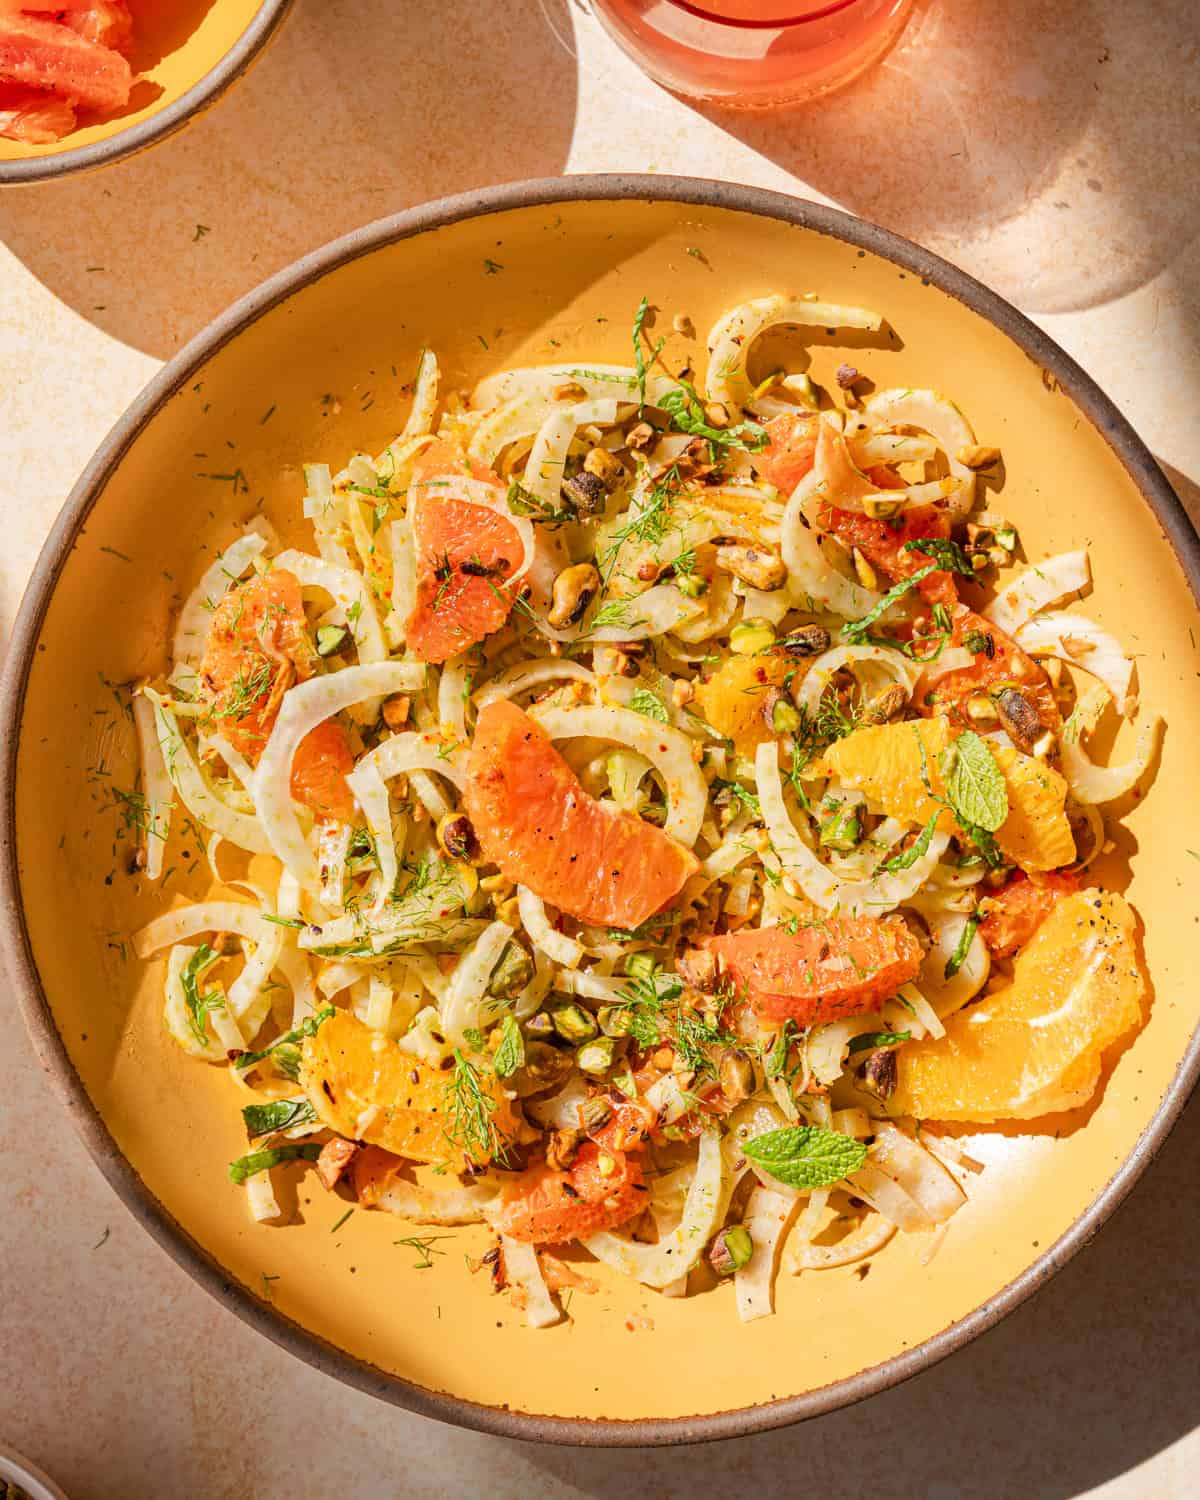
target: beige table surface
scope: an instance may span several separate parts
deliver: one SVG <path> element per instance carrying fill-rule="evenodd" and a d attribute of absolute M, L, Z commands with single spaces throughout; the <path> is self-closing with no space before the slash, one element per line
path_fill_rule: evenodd
<path fill-rule="evenodd" d="M 647 82 L 567 0 L 301 0 L 276 45 L 248 80 L 194 128 L 147 155 L 96 176 L 0 195 L 0 473 L 3 477 L 0 608 L 6 631 L 38 548 L 73 480 L 109 425 L 164 359 L 230 301 L 299 254 L 362 222 L 443 194 L 510 179 L 610 169 L 719 176 L 831 201 L 921 241 L 979 275 L 1033 316 L 1109 389 L 1200 515 L 1200 122 L 1196 7 L 1169 0 L 944 0 L 869 80 L 791 119 L 722 117 L 681 104 Z M 1050 1288 L 971 1348 L 892 1393 L 797 1429 L 704 1449 L 629 1455 L 536 1448 L 439 1427 L 342 1388 L 271 1346 L 209 1300 L 133 1223 L 87 1159 L 38 1071 L 9 996 L 1 995 L 0 1062 L 0 1439 L 22 1447 L 78 1500 L 429 1495 L 548 1496 L 866 1494 L 897 1500 L 997 1500 L 1091 1496 L 1114 1500 L 1187 1500 L 1200 1494 L 1200 1284 L 1196 1256 L 1200 1108 L 1192 1108 L 1128 1204 Z"/>

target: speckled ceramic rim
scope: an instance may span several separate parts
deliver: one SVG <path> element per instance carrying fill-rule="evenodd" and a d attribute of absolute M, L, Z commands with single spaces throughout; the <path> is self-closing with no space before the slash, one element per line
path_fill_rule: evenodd
<path fill-rule="evenodd" d="M 71 148 L 48 155 L 0 162 L 0 186 L 48 181 L 112 163 L 152 146 L 183 127 L 208 109 L 232 83 L 242 76 L 260 54 L 291 7 L 294 0 L 263 0 L 259 10 L 233 47 L 208 72 L 174 102 L 152 116 L 87 146 Z"/>
<path fill-rule="evenodd" d="M 721 182 L 651 176 L 597 175 L 535 181 L 460 195 L 376 222 L 304 258 L 242 299 L 187 345 L 154 379 L 112 430 L 71 493 L 36 564 L 14 631 L 0 689 L 0 933 L 10 974 L 45 1071 L 54 1078 L 89 1152 L 123 1202 L 167 1252 L 209 1292 L 270 1339 L 319 1369 L 397 1406 L 463 1426 L 508 1437 L 587 1446 L 639 1446 L 681 1444 L 751 1434 L 823 1414 L 886 1389 L 942 1359 L 994 1325 L 1035 1291 L 1085 1245 L 1129 1192 L 1165 1140 L 1200 1073 L 1200 1029 L 1195 1035 L 1155 1116 L 1104 1190 L 1063 1236 L 1020 1276 L 974 1312 L 919 1346 L 844 1380 L 792 1398 L 703 1416 L 651 1420 L 569 1419 L 526 1414 L 436 1393 L 353 1358 L 310 1333 L 240 1286 L 177 1223 L 124 1159 L 68 1059 L 35 967 L 21 905 L 15 846 L 15 775 L 24 693 L 40 629 L 68 555 L 105 484 L 139 434 L 205 361 L 267 311 L 337 267 L 398 241 L 475 216 L 584 200 L 666 201 L 754 214 L 824 234 L 887 259 L 961 301 L 1003 331 L 1056 380 L 1110 444 L 1165 532 L 1200 602 L 1200 539 L 1148 450 L 1108 398 L 1057 345 L 1005 301 L 957 268 L 898 236 L 828 207 L 766 191 Z"/>

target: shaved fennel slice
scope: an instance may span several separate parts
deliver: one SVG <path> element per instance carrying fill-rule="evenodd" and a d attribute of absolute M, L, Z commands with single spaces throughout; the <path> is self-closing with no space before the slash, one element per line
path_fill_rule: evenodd
<path fill-rule="evenodd" d="M 434 1188 L 421 1187 L 402 1178 L 394 1178 L 381 1192 L 376 1202 L 377 1207 L 400 1217 L 417 1223 L 447 1227 L 483 1222 L 484 1209 L 493 1204 L 498 1192 L 498 1185 L 494 1179 L 477 1180 L 466 1186 L 455 1184 Z"/>
<path fill-rule="evenodd" d="M 814 658 L 796 694 L 796 703 L 811 714 L 816 710 L 835 673 L 845 665 L 870 664 L 879 667 L 894 679 L 910 697 L 921 672 L 920 665 L 911 661 L 898 651 L 875 645 L 845 645 L 833 647 Z"/>
<path fill-rule="evenodd" d="M 575 995 L 607 1005 L 628 1003 L 629 994 L 629 981 L 581 970 L 566 969 L 555 975 L 555 987 L 557 991 Z"/>
<path fill-rule="evenodd" d="M 850 1042 L 857 1036 L 882 1030 L 878 1014 L 861 1014 L 840 1019 L 812 1028 L 805 1044 L 807 1064 L 816 1082 L 824 1086 L 830 1085 L 840 1078 Z"/>
<path fill-rule="evenodd" d="M 273 849 L 259 819 L 230 806 L 210 787 L 181 732 L 174 714 L 163 697 L 152 689 L 144 688 L 143 692 L 153 705 L 158 743 L 167 771 L 185 807 L 199 823 L 213 830 L 235 845 L 252 853 L 270 853 Z"/>
<path fill-rule="evenodd" d="M 535 947 L 553 961 L 568 969 L 576 969 L 584 957 L 585 950 L 581 944 L 554 929 L 547 916 L 545 906 L 541 898 L 527 886 L 519 885 L 517 889 L 518 906 L 522 923 Z"/>
<path fill-rule="evenodd" d="M 663 780 L 669 808 L 663 831 L 690 849 L 695 842 L 706 814 L 708 798 L 707 784 L 692 756 L 692 741 L 680 731 L 627 709 L 604 706 L 586 706 L 569 709 L 540 709 L 536 704 L 530 713 L 552 739 L 594 737 L 627 746 L 650 760 Z"/>
<path fill-rule="evenodd" d="M 567 383 L 580 386 L 589 400 L 610 399 L 635 404 L 640 400 L 638 373 L 634 367 L 603 364 L 574 365 L 559 363 L 502 371 L 479 382 L 471 393 L 470 405 L 473 410 L 490 410 L 519 397 L 534 397 L 544 401 L 554 400 L 554 391 Z M 651 404 L 678 384 L 669 377 L 651 372 L 646 375 L 646 401 Z"/>
<path fill-rule="evenodd" d="M 873 431 L 864 423 L 850 430 L 846 434 L 852 457 L 860 469 L 882 464 L 893 465 L 905 462 L 925 462 L 933 459 L 937 452 L 937 445 L 928 439 L 887 432 Z"/>
<path fill-rule="evenodd" d="M 747 301 L 733 308 L 719 319 L 708 335 L 709 361 L 705 388 L 709 399 L 740 407 L 744 406 L 753 393 L 747 370 L 748 357 L 757 338 L 771 327 L 786 325 L 817 328 L 850 328 L 876 332 L 883 326 L 881 317 L 864 309 L 791 298 L 777 294 Z"/>
<path fill-rule="evenodd" d="M 361 759 L 346 779 L 366 818 L 373 839 L 381 876 L 381 887 L 375 904 L 377 909 L 387 900 L 397 881 L 400 853 L 397 849 L 386 782 L 395 776 L 416 771 L 435 772 L 448 778 L 460 791 L 464 783 L 463 774 L 445 754 L 446 742 L 437 735 L 407 732 L 389 737 Z"/>
<path fill-rule="evenodd" d="M 338 535 L 343 519 L 344 498 L 335 492 L 329 466 L 322 463 L 304 465 L 306 492 L 303 501 L 303 516 L 312 521 L 319 553 L 326 561 L 343 568 L 352 569 L 350 557 Z"/>
<path fill-rule="evenodd" d="M 392 598 L 385 622 L 385 631 L 390 646 L 395 649 L 404 643 L 407 622 L 416 604 L 416 567 L 415 552 L 410 521 L 405 519 L 392 522 L 389 531 L 393 577 Z"/>
<path fill-rule="evenodd" d="M 494 921 L 485 928 L 473 946 L 463 954 L 451 975 L 438 1007 L 444 1035 L 453 1046 L 464 1047 L 468 1030 L 479 1030 L 483 1021 L 488 981 L 506 946 L 515 934 L 515 930 L 502 921 Z"/>
<path fill-rule="evenodd" d="M 536 628 L 548 638 L 562 642 L 586 641 L 595 644 L 645 639 L 665 635 L 701 618 L 705 614 L 704 602 L 689 599 L 671 584 L 656 584 L 643 593 L 611 602 L 612 608 L 620 616 L 611 623 L 584 625 L 571 630 L 560 630 L 552 627 L 535 611 Z"/>
<path fill-rule="evenodd" d="M 267 1222 L 280 1216 L 281 1210 L 273 1190 L 270 1170 L 254 1173 L 244 1181 L 247 1204 L 252 1218 L 257 1222 Z"/>
<path fill-rule="evenodd" d="M 431 431 L 437 404 L 440 374 L 437 357 L 431 349 L 426 348 L 421 351 L 413 393 L 413 403 L 404 428 L 398 437 L 389 447 L 389 451 L 427 434 Z"/>
<path fill-rule="evenodd" d="M 799 1208 L 800 1200 L 795 1196 L 788 1196 L 760 1184 L 751 1191 L 743 1224 L 752 1237 L 753 1253 L 748 1263 L 735 1271 L 735 1288 L 739 1319 L 748 1322 L 773 1313 L 773 1290 L 779 1250 L 785 1235 Z"/>
<path fill-rule="evenodd" d="M 1072 593 L 1089 588 L 1091 580 L 1088 553 L 1082 549 L 1054 555 L 1027 568 L 1003 588 L 983 611 L 983 616 L 1012 636 L 1042 609 Z"/>
<path fill-rule="evenodd" d="M 975 446 L 975 433 L 957 406 L 942 394 L 929 389 L 884 389 L 867 398 L 863 403 L 863 415 L 878 428 L 912 427 L 928 433 L 936 441 L 946 458 L 950 474 L 959 483 L 952 495 L 949 513 L 954 521 L 964 519 L 973 508 L 976 492 L 976 475 L 958 457 L 960 451 Z"/>
<path fill-rule="evenodd" d="M 1047 611 L 1037 615 L 1018 630 L 1016 636 L 1017 643 L 1029 654 L 1035 657 L 1053 656 L 1101 680 L 1109 690 L 1122 713 L 1132 718 L 1131 690 L 1134 665 L 1114 636 L 1084 616 L 1064 611 Z"/>
<path fill-rule="evenodd" d="M 224 735 L 217 731 L 201 731 L 198 742 L 202 757 L 211 751 L 217 753 L 248 793 L 253 776 L 253 769 L 242 753 L 235 748 Z"/>
<path fill-rule="evenodd" d="M 317 998 L 308 957 L 295 946 L 294 935 L 290 935 L 284 942 L 277 956 L 275 966 L 285 977 L 293 993 L 292 1027 L 298 1026 L 316 1011 Z"/>
<path fill-rule="evenodd" d="M 478 689 L 473 696 L 479 710 L 500 699 L 515 699 L 523 693 L 550 681 L 567 679 L 582 682 L 595 689 L 599 686 L 595 672 L 580 663 L 564 658 L 545 657 L 509 668 Z"/>
<path fill-rule="evenodd" d="M 214 607 L 247 570 L 254 559 L 262 554 L 268 546 L 268 537 L 256 530 L 247 530 L 222 552 L 203 574 L 181 609 L 174 634 L 172 657 L 176 666 L 197 664 L 203 654 Z M 269 529 L 263 522 L 264 531 Z"/>
<path fill-rule="evenodd" d="M 925 883 L 949 842 L 949 834 L 935 830 L 927 850 L 908 869 L 895 873 L 883 872 L 866 880 L 843 881 L 811 851 L 794 828 L 785 803 L 776 742 L 768 741 L 758 747 L 755 758 L 758 795 L 769 836 L 786 872 L 792 875 L 805 895 L 824 910 L 836 909 L 845 915 L 884 914 L 915 894 Z"/>
<path fill-rule="evenodd" d="M 809 1243 L 797 1248 L 790 1267 L 795 1271 L 831 1269 L 860 1261 L 878 1252 L 892 1239 L 897 1230 L 897 1224 L 879 1212 L 874 1212 L 865 1216 L 859 1225 L 840 1241 L 832 1245 L 817 1245 Z"/>
<path fill-rule="evenodd" d="M 967 1199 L 958 1182 L 940 1162 L 917 1142 L 890 1122 L 879 1122 L 869 1156 L 875 1165 L 891 1176 L 906 1193 L 915 1201 L 934 1223 L 943 1223 L 955 1213 Z"/>
<path fill-rule="evenodd" d="M 469 675 L 465 656 L 459 656 L 446 661 L 442 666 L 439 677 L 437 703 L 439 721 L 444 730 L 461 742 L 467 741 L 466 705 L 469 694 Z"/>
<path fill-rule="evenodd" d="M 577 427 L 575 409 L 559 407 L 546 416 L 538 428 L 524 470 L 523 487 L 549 510 L 557 510 L 560 503 L 559 497 L 564 478 L 567 455 Z"/>
<path fill-rule="evenodd" d="M 919 1031 L 917 1035 L 929 1035 L 936 1039 L 942 1038 L 945 1034 L 945 1029 L 938 1015 L 915 984 L 909 983 L 901 986 L 897 992 L 897 997 L 923 1030 Z"/>
<path fill-rule="evenodd" d="M 869 499 L 884 500 L 893 508 L 942 503 L 958 494 L 962 482 L 955 476 L 905 486 L 880 492 L 878 484 L 859 468 L 855 462 L 842 429 L 839 417 L 832 413 L 822 413 L 819 418 L 813 473 L 815 494 L 823 505 L 832 505 L 844 510 L 863 512 Z"/>
<path fill-rule="evenodd" d="M 500 1247 L 503 1267 L 506 1281 L 522 1290 L 525 1295 L 525 1312 L 527 1325 L 534 1328 L 548 1327 L 561 1321 L 563 1314 L 546 1286 L 535 1246 L 500 1235 Z"/>
<path fill-rule="evenodd" d="M 1134 749 L 1129 759 L 1119 765 L 1103 767 L 1092 761 L 1083 746 L 1083 738 L 1097 727 L 1110 700 L 1107 686 L 1097 679 L 1079 698 L 1074 710 L 1061 732 L 1059 741 L 1063 770 L 1073 795 L 1081 804 L 1094 805 L 1109 802 L 1132 790 L 1146 773 L 1157 751 L 1163 720 L 1157 715 L 1148 716 L 1138 725 Z"/>
<path fill-rule="evenodd" d="M 846 1180 L 854 1192 L 905 1233 L 934 1227 L 934 1221 L 903 1187 L 870 1159 L 867 1163 Z"/>
<path fill-rule="evenodd" d="M 790 590 L 796 605 L 813 611 L 819 608 L 826 608 L 848 619 L 859 618 L 877 606 L 881 596 L 867 589 L 837 570 L 823 552 L 818 533 L 806 520 L 805 506 L 817 498 L 815 473 L 811 472 L 800 481 L 786 505 L 781 530 L 782 557 L 788 569 Z"/>
<path fill-rule="evenodd" d="M 365 700 L 419 689 L 424 679 L 424 665 L 419 663 L 380 662 L 358 665 L 296 685 L 287 692 L 254 776 L 253 795 L 270 849 L 293 874 L 303 890 L 315 891 L 320 885 L 316 864 L 293 809 L 290 792 L 291 767 L 298 745 L 311 730 L 335 714 Z"/>
<path fill-rule="evenodd" d="M 145 857 L 145 874 L 150 881 L 161 877 L 173 803 L 172 786 L 156 728 L 154 703 L 140 690 L 132 698 L 132 710 L 139 751 L 145 802 L 145 820 L 138 830 Z"/>
<path fill-rule="evenodd" d="M 642 1244 L 609 1231 L 602 1231 L 583 1240 L 584 1247 L 604 1263 L 650 1287 L 661 1289 L 688 1272 L 698 1263 L 705 1246 L 719 1227 L 727 1209 L 731 1187 L 731 1175 L 726 1168 L 718 1130 L 708 1129 L 701 1136 L 696 1171 L 687 1194 L 680 1223 L 666 1238 L 653 1245 Z"/>
<path fill-rule="evenodd" d="M 233 1035 L 232 1046 L 238 1048 L 244 1047 L 244 1038 L 240 1029 L 229 1014 L 226 999 L 207 1010 L 199 1020 L 204 1032 L 203 1042 L 195 1035 L 181 976 L 200 950 L 199 946 L 176 944 L 171 947 L 168 955 L 163 988 L 163 1024 L 173 1040 L 190 1056 L 214 1063 L 225 1063 L 229 1043 L 228 1036 Z"/>
<path fill-rule="evenodd" d="M 956 953 L 965 933 L 969 917 L 963 913 L 942 913 L 926 912 L 925 918 L 933 940 L 918 977 L 920 990 L 939 1018 L 943 1020 L 978 994 L 988 979 L 990 971 L 990 956 L 986 945 L 977 928 L 973 932 L 965 954 L 956 972 L 947 979 L 945 969 Z"/>

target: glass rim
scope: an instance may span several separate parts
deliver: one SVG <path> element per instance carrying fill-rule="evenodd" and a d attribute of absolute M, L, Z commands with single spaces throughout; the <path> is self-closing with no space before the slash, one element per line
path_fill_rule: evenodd
<path fill-rule="evenodd" d="M 747 29 L 776 30 L 798 26 L 828 18 L 857 4 L 860 0 L 832 0 L 818 9 L 801 15 L 787 16 L 772 20 L 722 16 L 691 0 L 667 0 L 668 4 L 706 22 L 737 30 Z"/>

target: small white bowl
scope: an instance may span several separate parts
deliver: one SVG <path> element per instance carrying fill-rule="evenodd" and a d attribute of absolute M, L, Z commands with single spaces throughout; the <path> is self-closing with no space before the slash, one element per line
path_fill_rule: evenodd
<path fill-rule="evenodd" d="M 47 1475 L 32 1466 L 27 1459 L 12 1449 L 0 1444 L 0 1479 L 19 1485 L 25 1490 L 30 1500 L 67 1500 L 66 1495 Z"/>

